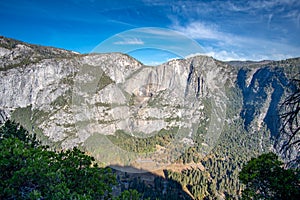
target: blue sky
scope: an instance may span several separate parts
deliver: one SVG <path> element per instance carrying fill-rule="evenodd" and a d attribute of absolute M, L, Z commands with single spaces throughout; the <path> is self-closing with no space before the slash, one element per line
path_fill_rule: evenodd
<path fill-rule="evenodd" d="M 12 0 L 6 1 L 0 0 L 0 35 L 36 44 L 51 46 L 72 50 L 82 53 L 89 53 L 102 43 L 129 30 L 147 27 L 155 27 L 175 31 L 198 43 L 201 47 L 201 52 L 193 52 L 209 55 L 221 60 L 259 60 L 268 59 L 277 60 L 300 56 L 300 0 L 279 0 L 203 1 L 190 0 L 182 1 L 158 0 L 75 0 L 48 1 L 38 0 Z M 138 34 L 113 43 L 121 45 L 140 45 L 141 49 L 147 49 L 143 52 L 135 50 L 132 54 L 141 59 L 147 55 L 143 62 L 158 62 L 178 56 L 166 51 L 156 52 L 148 48 L 149 40 L 145 36 L 140 38 Z M 187 49 L 185 42 L 177 41 L 176 46 Z M 164 44 L 164 38 L 170 37 L 163 33 L 159 39 Z"/>

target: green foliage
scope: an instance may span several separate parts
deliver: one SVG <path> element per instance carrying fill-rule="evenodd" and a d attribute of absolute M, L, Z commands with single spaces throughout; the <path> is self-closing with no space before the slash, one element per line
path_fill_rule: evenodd
<path fill-rule="evenodd" d="M 165 146 L 169 144 L 174 138 L 174 137 L 178 130 L 179 129 L 174 127 L 169 130 L 163 129 L 159 131 L 156 135 L 149 137 L 144 138 L 140 138 L 128 135 L 124 131 L 120 130 L 116 131 L 115 135 L 109 135 L 107 136 L 110 140 L 111 141 L 118 146 L 127 151 L 134 152 L 143 153 L 154 152 L 156 147 L 156 145 Z"/>
<path fill-rule="evenodd" d="M 9 120 L 5 122 L 5 124 L 1 127 L 0 128 L 0 141 L 1 143 L 5 141 L 6 139 L 13 138 L 23 141 L 26 146 L 33 147 L 37 147 L 40 143 L 40 142 L 36 140 L 36 135 L 34 134 L 30 135 L 23 127 Z"/>
<path fill-rule="evenodd" d="M 15 123 L 8 121 L 0 130 L 0 180 L 0 199 L 111 199 L 111 186 L 116 183 L 116 179 L 110 168 L 98 168 L 94 162 L 94 158 L 86 155 L 77 148 L 70 150 L 58 152 L 50 151 L 45 147 L 39 145 L 34 136 L 29 135 L 27 131 Z"/>
<path fill-rule="evenodd" d="M 284 169 L 282 166 L 283 164 L 274 153 L 266 153 L 268 154 L 263 154 L 256 158 L 252 158 L 243 168 L 239 175 L 239 179 L 247 186 L 243 191 L 242 195 L 243 199 L 262 199 L 287 200 L 300 199 L 300 188 L 299 171 L 295 171 L 291 169 Z"/>
<path fill-rule="evenodd" d="M 141 195 L 135 190 L 129 189 L 131 190 L 126 190 L 123 192 L 122 192 L 120 196 L 115 198 L 115 200 L 139 200 Z"/>
<path fill-rule="evenodd" d="M 173 180 L 169 179 L 165 179 L 161 177 L 157 176 L 154 179 L 153 184 L 148 184 L 140 177 L 135 177 L 130 180 L 129 179 L 128 185 L 129 183 L 129 192 L 124 192 L 128 195 L 131 190 L 136 190 L 140 195 L 141 193 L 140 198 L 143 199 L 156 200 L 160 199 L 161 200 L 178 199 L 183 200 L 190 200 L 191 198 L 190 196 L 185 193 L 182 189 L 181 185 L 177 182 Z"/>
<path fill-rule="evenodd" d="M 48 119 L 51 113 L 36 109 L 32 109 L 32 105 L 22 108 L 18 108 L 13 111 L 11 115 L 11 120 L 18 123 L 30 133 L 35 132 L 36 136 L 39 141 L 43 141 L 43 144 L 47 144 L 52 145 L 51 142 L 48 137 L 45 136 L 42 131 L 38 128 L 39 124 L 41 124 L 46 120 Z"/>
<path fill-rule="evenodd" d="M 99 82 L 98 80 L 97 91 L 99 91 L 103 89 L 103 88 L 112 83 L 114 83 L 114 81 L 107 75 L 103 72 L 103 73 L 100 77 Z"/>
<path fill-rule="evenodd" d="M 209 195 L 210 195 L 207 190 L 209 185 L 210 187 L 211 183 L 207 178 L 207 176 L 205 173 L 198 169 L 188 169 L 190 170 L 185 170 L 180 173 L 176 172 L 168 171 L 167 174 L 168 179 L 174 180 L 178 181 L 178 182 L 189 190 L 195 199 L 203 199 Z"/>

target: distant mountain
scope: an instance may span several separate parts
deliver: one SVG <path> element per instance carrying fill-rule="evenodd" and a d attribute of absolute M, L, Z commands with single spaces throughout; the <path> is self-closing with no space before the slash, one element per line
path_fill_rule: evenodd
<path fill-rule="evenodd" d="M 251 157 L 267 151 L 278 151 L 279 146 L 274 146 L 275 141 L 282 143 L 287 139 L 278 132 L 280 127 L 279 108 L 282 101 L 293 88 L 289 80 L 300 71 L 300 58 L 279 61 L 243 62 L 239 61 L 223 62 L 204 56 L 198 56 L 186 59 L 174 60 L 155 67 L 146 66 L 129 56 L 121 53 L 97 54 L 81 54 L 56 48 L 33 45 L 6 38 L 0 37 L 0 122 L 10 118 L 20 123 L 30 131 L 37 133 L 40 139 L 54 148 L 63 149 L 71 148 L 78 145 L 107 165 L 130 165 L 147 170 L 164 169 L 172 169 L 172 163 L 181 163 L 188 167 L 192 163 L 200 163 L 197 168 L 202 174 L 211 190 L 202 188 L 204 194 L 213 194 L 220 197 L 229 195 L 235 196 L 240 187 L 237 178 L 237 174 L 243 163 Z M 295 149 L 282 156 L 289 161 L 299 155 L 299 151 Z M 192 195 L 196 195 L 196 182 L 183 185 Z"/>
<path fill-rule="evenodd" d="M 263 60 L 261 61 L 228 61 L 227 63 L 231 65 L 231 66 L 242 67 L 247 67 L 255 65 L 259 65 L 261 66 L 266 65 L 274 61 L 268 60 Z"/>

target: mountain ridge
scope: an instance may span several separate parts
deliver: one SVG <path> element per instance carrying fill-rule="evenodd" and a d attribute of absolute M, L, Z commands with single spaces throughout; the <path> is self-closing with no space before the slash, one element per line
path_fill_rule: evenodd
<path fill-rule="evenodd" d="M 232 195 L 239 186 L 237 172 L 250 157 L 269 151 L 280 153 L 280 149 L 274 143 L 284 143 L 287 137 L 279 135 L 280 122 L 278 118 L 280 103 L 293 89 L 289 80 L 300 72 L 300 57 L 281 61 L 245 63 L 240 66 L 233 66 L 227 62 L 219 61 L 207 56 L 198 56 L 186 59 L 172 60 L 157 66 L 146 66 L 132 57 L 122 53 L 94 54 L 83 55 L 45 47 L 33 46 L 25 43 L 19 44 L 15 42 L 11 49 L 1 46 L 6 39 L 0 37 L 0 92 L 0 122 L 11 119 L 20 123 L 31 132 L 36 133 L 42 142 L 56 149 L 66 149 L 79 146 L 93 156 L 100 162 L 104 162 L 108 165 L 132 166 L 147 170 L 163 169 L 173 163 L 200 163 L 203 168 L 199 171 L 211 187 L 218 188 L 219 194 L 230 191 Z M 296 148 L 281 157 L 287 162 L 300 155 Z M 183 186 L 188 188 L 199 187 L 195 185 Z"/>
<path fill-rule="evenodd" d="M 17 44 L 26 45 L 30 46 L 30 47 L 38 49 L 39 48 L 52 50 L 56 50 L 67 53 L 75 55 L 79 55 L 83 56 L 87 55 L 108 54 L 106 53 L 94 53 L 96 52 L 90 53 L 82 53 L 71 50 L 64 49 L 51 46 L 46 46 L 39 44 L 30 44 L 23 41 L 10 38 L 0 35 L 0 47 L 3 48 L 10 49 L 14 48 Z M 287 58 L 283 60 L 264 60 L 256 61 L 248 60 L 242 61 L 238 60 L 226 61 L 218 60 L 218 61 L 230 64 L 230 65 L 239 67 L 243 66 L 247 65 L 246 66 L 258 64 L 263 64 L 261 65 L 267 64 L 273 62 L 281 62 L 287 60 L 285 61 L 296 59 L 300 59 L 300 57 L 290 57 L 292 58 Z M 194 55 L 196 56 L 192 56 L 185 59 L 180 58 L 175 58 L 170 60 L 163 63 L 161 64 L 165 64 L 173 60 L 185 60 L 199 56 L 203 56 L 208 57 L 214 58 L 213 57 L 205 55 Z M 129 55 L 121 52 L 112 52 L 110 53 L 122 54 L 126 55 L 138 61 L 139 62 L 141 62 Z M 2 57 L 3 55 L 0 54 Z M 213 58 L 216 60 L 218 59 Z"/>
<path fill-rule="evenodd" d="M 78 54 L 68 51 L 51 47 L 45 47 L 27 44 L 16 40 L 1 37 L 0 43 L 1 51 L 6 53 L 1 53 L 2 71 L 7 71 L 5 70 L 7 59 L 9 64 L 13 63 L 14 66 L 19 67 L 23 67 L 28 65 L 22 61 L 14 63 L 14 61 L 23 56 L 27 60 L 28 64 L 35 65 L 36 70 L 40 67 L 49 65 L 47 69 L 44 69 L 44 75 L 48 70 L 50 71 L 52 61 L 64 63 L 62 67 L 66 67 L 68 69 L 64 75 L 66 80 L 72 82 L 68 76 L 72 76 L 76 70 L 76 65 L 89 65 L 96 66 L 110 59 L 109 63 L 119 62 L 118 68 L 112 70 L 107 67 L 104 69 L 103 73 L 107 74 L 115 83 L 119 83 L 125 80 L 128 75 L 137 70 L 146 70 L 145 66 L 137 60 L 125 54 L 120 53 L 98 54 Z M 247 84 L 249 87 L 250 81 L 257 70 L 252 68 L 258 68 L 267 63 L 269 67 L 276 66 L 279 64 L 284 62 L 289 63 L 298 62 L 300 58 L 288 59 L 284 61 L 276 61 L 244 62 L 240 66 L 230 67 L 230 62 L 219 61 L 207 56 L 196 56 L 186 59 L 177 59 L 169 61 L 153 68 L 147 68 L 152 70 L 155 69 L 152 73 L 162 73 L 157 71 L 159 69 L 168 66 L 175 67 L 178 71 L 180 67 L 178 68 L 179 65 L 188 66 L 185 73 L 189 73 L 191 77 L 187 77 L 187 82 L 193 82 L 192 90 L 197 93 L 196 97 L 201 91 L 202 95 L 208 90 L 203 84 L 205 80 L 201 78 L 201 74 L 205 74 L 205 71 L 208 71 L 205 62 L 215 62 L 213 65 L 226 66 L 220 68 L 225 72 L 227 77 L 219 78 L 222 79 L 233 80 L 237 78 L 236 72 L 241 68 L 250 67 L 252 72 L 248 73 Z M 193 68 L 193 63 L 199 62 L 204 68 L 197 72 Z M 35 104 L 35 102 L 28 103 L 20 102 L 19 106 L 24 107 Z M 7 49 L 3 51 L 6 43 L 9 43 L 11 47 L 11 52 L 7 53 Z M 40 52 L 45 53 L 50 53 L 47 51 L 55 51 L 46 57 L 40 56 Z M 159 80 L 159 84 L 165 84 L 164 89 L 172 83 L 163 83 L 163 81 L 169 79 Z M 2 101 L 2 108 L 17 107 L 10 104 L 4 106 Z M 190 89 L 189 84 L 185 85 L 185 94 Z M 127 76 L 122 75 L 119 77 L 115 74 L 119 73 L 124 74 L 127 70 Z M 23 73 L 30 75 L 30 72 L 23 68 Z M 6 112 L 2 112 L 1 116 L 4 118 Z M 10 56 L 17 52 L 18 56 Z M 9 71 L 16 69 L 8 67 Z M 215 85 L 209 85 L 209 88 L 213 88 Z M 37 61 L 31 57 L 38 57 Z M 212 73 L 206 77 L 208 78 L 214 74 Z M 153 78 L 147 81 L 154 82 Z M 59 69 L 55 74 L 60 74 Z M 185 84 L 183 79 L 180 84 Z M 62 53 L 64 55 L 58 55 L 58 52 Z M 131 65 L 135 66 L 130 70 Z M 26 45 L 30 48 L 34 49 L 29 50 Z M 26 83 L 24 83 L 19 86 L 21 87 Z M 35 96 L 32 94 L 31 99 Z M 21 47 L 17 45 L 25 45 Z M 38 49 L 42 47 L 42 51 Z M 23 81 L 16 81 L 20 83 Z M 35 52 L 36 48 L 38 53 Z M 57 61 L 54 59 L 60 59 Z M 126 67 L 123 70 L 122 67 Z M 7 85 L 5 82 L 3 85 Z M 155 74 L 156 79 L 158 78 Z"/>

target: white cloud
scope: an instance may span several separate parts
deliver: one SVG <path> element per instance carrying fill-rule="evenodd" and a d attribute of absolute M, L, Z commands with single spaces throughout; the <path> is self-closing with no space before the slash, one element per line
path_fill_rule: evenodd
<path fill-rule="evenodd" d="M 185 59 L 197 56 L 209 56 L 214 58 L 215 59 L 223 61 L 233 61 L 237 60 L 241 61 L 252 60 L 264 60 L 264 57 L 254 57 L 257 59 L 253 59 L 253 57 L 248 57 L 243 54 L 241 54 L 241 55 L 233 51 L 218 50 L 216 49 L 209 48 L 210 51 L 206 52 L 207 53 L 202 53 L 192 54 L 185 57 Z"/>
<path fill-rule="evenodd" d="M 237 37 L 234 35 L 220 31 L 219 32 L 218 26 L 213 24 L 208 24 L 210 25 L 200 22 L 193 22 L 184 26 L 180 26 L 178 25 L 172 26 L 172 28 L 184 34 L 185 35 L 194 39 L 214 40 L 223 43 L 233 44 Z"/>
<path fill-rule="evenodd" d="M 249 60 L 247 58 L 232 51 L 230 52 L 223 50 L 220 51 L 215 49 L 210 49 L 210 51 L 205 53 L 201 53 L 191 54 L 185 57 L 185 59 L 197 56 L 209 56 L 214 58 L 218 60 L 225 61 L 230 61 L 237 60 L 242 61 Z"/>
<path fill-rule="evenodd" d="M 220 32 L 217 31 L 216 27 L 215 27 L 211 25 L 207 25 L 203 23 L 199 22 L 193 22 L 189 24 L 187 25 L 189 26 L 177 26 L 179 25 L 172 27 L 176 30 L 177 30 L 194 39 L 212 39 L 219 40 L 223 39 L 224 35 L 223 37 Z"/>
<path fill-rule="evenodd" d="M 243 57 L 232 51 L 230 52 L 223 50 L 221 51 L 213 51 L 205 53 L 205 55 L 210 56 L 219 60 L 226 61 L 230 61 L 237 60 L 244 61 L 248 59 L 244 57 Z"/>
<path fill-rule="evenodd" d="M 137 38 L 125 38 L 121 41 L 117 41 L 113 43 L 115 44 L 120 45 L 143 45 L 144 43 L 141 39 Z"/>
<path fill-rule="evenodd" d="M 228 51 L 222 50 L 220 51 L 216 50 L 212 50 L 212 51 L 202 54 L 203 55 L 210 56 L 218 60 L 225 61 L 236 61 L 234 60 L 245 61 L 249 60 L 253 61 L 270 60 L 283 60 L 289 58 L 296 57 L 289 54 L 285 54 L 275 53 L 267 55 L 265 55 L 257 53 L 247 54 L 249 55 L 242 54 L 232 51 Z"/>

